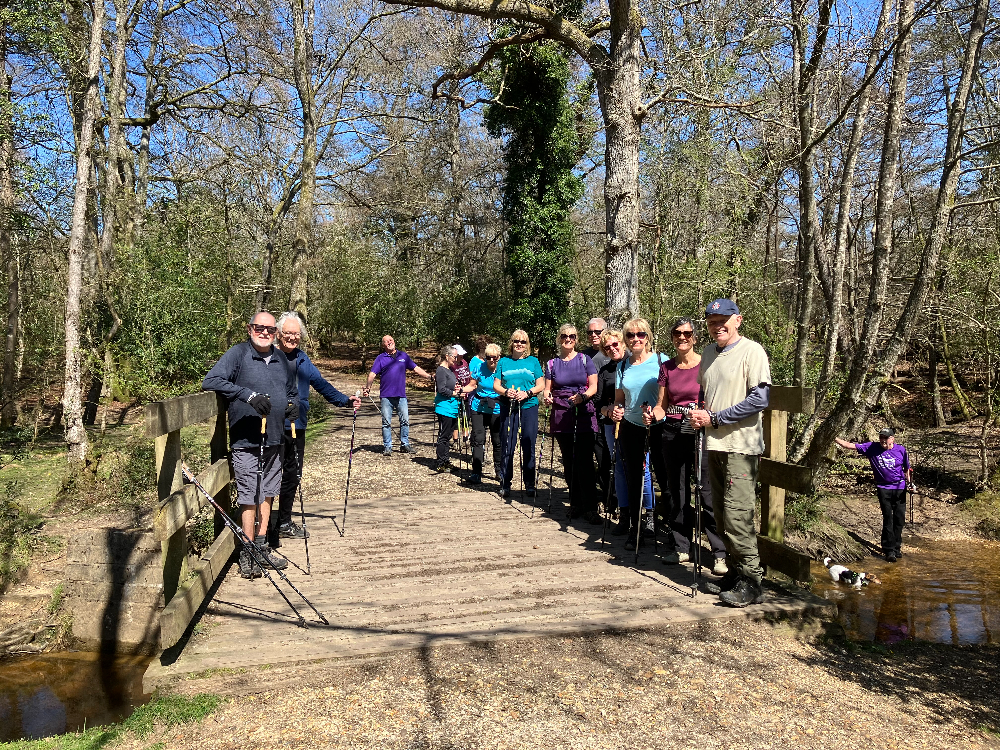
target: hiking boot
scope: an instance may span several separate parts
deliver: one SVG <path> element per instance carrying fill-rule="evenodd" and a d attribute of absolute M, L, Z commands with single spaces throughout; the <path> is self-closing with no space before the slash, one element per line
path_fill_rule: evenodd
<path fill-rule="evenodd" d="M 893 563 L 897 562 L 897 557 L 894 553 L 890 552 L 887 556 L 887 558 L 886 558 L 888 562 Z"/>
<path fill-rule="evenodd" d="M 240 551 L 238 566 L 240 576 L 246 579 L 251 579 L 263 577 L 263 572 L 258 564 L 253 558 L 249 550 L 245 548 Z"/>
<path fill-rule="evenodd" d="M 392 449 L 390 448 L 384 448 L 381 454 L 385 457 L 391 457 L 392 453 Z"/>
<path fill-rule="evenodd" d="M 473 473 L 469 478 L 469 483 L 476 485 L 481 484 L 482 478 L 479 473 Z"/>
<path fill-rule="evenodd" d="M 718 582 L 706 582 L 705 587 L 706 592 L 713 594 L 720 594 L 730 590 L 736 586 L 741 577 L 737 571 L 733 570 L 729 570 Z"/>
<path fill-rule="evenodd" d="M 627 517 L 622 516 L 612 529 L 610 533 L 614 536 L 623 536 L 629 533 L 629 523 Z"/>
<path fill-rule="evenodd" d="M 594 511 L 588 511 L 584 516 L 584 520 L 588 523 L 594 525 L 599 525 L 603 524 L 603 518 L 598 512 Z"/>
<path fill-rule="evenodd" d="M 760 584 L 755 581 L 744 576 L 741 576 L 739 581 L 731 590 L 722 592 L 719 597 L 722 602 L 733 607 L 743 608 L 751 604 L 756 604 L 764 601 L 764 595 Z"/>
<path fill-rule="evenodd" d="M 716 558 L 711 569 L 713 574 L 723 576 L 725 576 L 729 571 L 725 558 Z"/>
<path fill-rule="evenodd" d="M 258 549 L 260 553 L 257 558 L 262 566 L 274 570 L 285 570 L 288 566 L 288 562 L 281 557 L 273 553 L 271 549 L 265 544 L 257 542 Z"/>
<path fill-rule="evenodd" d="M 450 460 L 446 459 L 445 460 L 439 461 L 434 465 L 434 470 L 440 473 L 450 472 L 452 469 L 452 465 Z"/>
<path fill-rule="evenodd" d="M 416 450 L 408 444 L 403 444 L 400 448 L 399 452 L 405 454 L 415 454 Z"/>
<path fill-rule="evenodd" d="M 301 526 L 291 521 L 279 525 L 278 530 L 278 538 L 303 539 L 308 538 L 309 534 L 307 530 Z"/>
<path fill-rule="evenodd" d="M 525 496 L 531 498 L 532 498 L 536 497 L 536 490 L 534 489 L 529 489 L 525 490 Z"/>
<path fill-rule="evenodd" d="M 673 551 L 662 555 L 661 559 L 663 564 L 670 565 L 679 564 L 682 560 L 680 554 L 675 551 Z M 686 552 L 684 557 L 687 557 Z"/>

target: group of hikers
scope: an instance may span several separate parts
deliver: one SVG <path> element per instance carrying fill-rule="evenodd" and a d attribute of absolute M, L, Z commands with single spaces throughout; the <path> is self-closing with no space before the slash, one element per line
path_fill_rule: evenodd
<path fill-rule="evenodd" d="M 707 568 L 718 577 L 704 586 L 728 605 L 742 607 L 762 600 L 762 571 L 754 520 L 758 461 L 765 449 L 762 412 L 768 407 L 772 382 L 768 357 L 762 345 L 739 334 L 743 318 L 736 303 L 719 298 L 706 306 L 705 321 L 711 342 L 698 354 L 698 332 L 692 318 L 679 318 L 669 330 L 673 356 L 654 351 L 651 324 L 637 316 L 614 330 L 601 317 L 589 320 L 586 331 L 589 346 L 579 349 L 579 331 L 568 322 L 557 329 L 556 355 L 543 365 L 533 354 L 529 335 L 519 328 L 511 334 L 505 352 L 487 336 L 477 338 L 476 355 L 466 363 L 461 345 L 442 347 L 433 376 L 421 368 L 386 335 L 360 395 L 346 396 L 326 381 L 299 345 L 307 331 L 296 313 L 256 313 L 248 325 L 248 341 L 232 347 L 207 374 L 202 388 L 219 392 L 228 401 L 232 463 L 246 541 L 239 555 L 239 571 L 246 579 L 261 576 L 261 567 L 282 570 L 288 563 L 274 552 L 285 538 L 302 538 L 309 533 L 292 520 L 292 504 L 301 475 L 310 386 L 333 405 L 357 409 L 378 377 L 384 455 L 391 456 L 394 447 L 392 416 L 398 414 L 400 453 L 412 453 L 406 385 L 407 371 L 434 381 L 437 422 L 436 470 L 450 470 L 451 443 L 470 426 L 471 462 L 470 485 L 482 484 L 487 436 L 492 444 L 492 462 L 501 497 L 512 503 L 515 457 L 519 457 L 522 497 L 536 498 L 541 450 L 536 458 L 540 419 L 552 444 L 558 445 L 569 499 L 568 517 L 594 524 L 605 523 L 599 509 L 619 518 L 610 533 L 626 537 L 625 549 L 638 549 L 662 518 L 665 541 L 662 562 L 672 566 L 692 560 L 703 528 L 714 558 Z M 912 470 L 904 447 L 894 443 L 890 432 L 877 443 L 837 443 L 869 457 L 876 472 L 884 518 L 882 550 L 891 561 L 899 557 L 906 483 Z M 660 489 L 657 509 L 652 484 L 654 474 Z M 275 496 L 279 499 L 277 515 L 271 512 Z"/>

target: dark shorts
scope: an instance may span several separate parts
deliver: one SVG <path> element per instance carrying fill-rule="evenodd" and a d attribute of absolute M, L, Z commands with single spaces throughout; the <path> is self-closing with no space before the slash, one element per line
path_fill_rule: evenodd
<path fill-rule="evenodd" d="M 231 455 L 237 490 L 237 501 L 239 505 L 254 505 L 257 486 L 257 474 L 260 455 L 259 448 L 250 450 L 232 450 Z M 264 470 L 262 475 L 260 501 L 267 497 L 274 497 L 280 494 L 282 470 L 280 456 L 281 446 L 269 446 L 264 448 Z"/>

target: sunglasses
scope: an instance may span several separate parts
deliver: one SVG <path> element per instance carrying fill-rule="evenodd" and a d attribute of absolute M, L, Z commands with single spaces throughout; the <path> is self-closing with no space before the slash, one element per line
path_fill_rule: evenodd
<path fill-rule="evenodd" d="M 601 335 L 607 329 L 593 329 L 587 331 L 588 335 Z"/>
<path fill-rule="evenodd" d="M 566 340 L 564 341 L 573 340 L 577 340 L 577 334 L 561 334 L 560 336 L 560 340 Z"/>
<path fill-rule="evenodd" d="M 512 344 L 517 345 L 527 345 L 528 341 L 526 340 L 518 339 L 514 339 L 513 341 L 512 339 Z"/>
<path fill-rule="evenodd" d="M 499 357 L 491 355 L 487 355 L 485 358 L 485 360 L 489 361 L 490 360 L 498 360 Z"/>
<path fill-rule="evenodd" d="M 633 339 L 645 340 L 647 336 L 646 332 L 642 331 L 636 332 L 627 332 L 625 335 L 626 339 L 632 340 Z"/>
<path fill-rule="evenodd" d="M 608 342 L 605 346 L 606 349 L 617 349 L 621 347 L 621 342 L 617 341 L 611 341 L 613 342 Z"/>
<path fill-rule="evenodd" d="M 693 331 L 684 331 L 676 330 L 672 332 L 672 336 L 676 337 L 691 338 L 695 335 Z"/>
<path fill-rule="evenodd" d="M 277 330 L 276 326 L 271 326 L 256 324 L 250 324 L 253 331 L 260 334 L 274 335 Z"/>

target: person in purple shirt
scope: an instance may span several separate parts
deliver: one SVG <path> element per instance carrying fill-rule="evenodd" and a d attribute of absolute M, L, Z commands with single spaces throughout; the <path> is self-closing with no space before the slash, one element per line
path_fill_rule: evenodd
<path fill-rule="evenodd" d="M 398 414 L 400 429 L 400 453 L 414 453 L 409 441 L 409 430 L 408 407 L 406 395 L 406 370 L 412 370 L 420 377 L 431 379 L 430 375 L 416 364 L 409 355 L 396 349 L 394 338 L 390 334 L 382 337 L 383 352 L 375 358 L 362 395 L 368 397 L 375 378 L 379 377 L 380 387 L 380 409 L 382 418 L 383 456 L 392 456 L 392 439 L 391 422 L 393 411 Z"/>
<path fill-rule="evenodd" d="M 836 444 L 844 450 L 854 450 L 869 459 L 874 475 L 877 494 L 883 518 L 883 524 L 880 541 L 883 553 L 889 562 L 895 562 L 902 556 L 901 549 L 902 532 L 905 520 L 906 488 L 912 484 L 912 468 L 906 448 L 895 442 L 893 429 L 880 430 L 878 442 L 853 443 L 835 437 Z"/>
<path fill-rule="evenodd" d="M 550 429 L 559 446 L 570 499 L 569 519 L 581 516 L 592 525 L 604 521 L 597 511 L 596 475 L 592 456 L 597 425 L 595 404 L 592 399 L 597 390 L 597 370 L 592 360 L 586 354 L 576 351 L 578 331 L 572 324 L 565 324 L 560 327 L 557 337 L 558 357 L 549 360 L 545 369 L 545 388 L 542 400 L 551 407 Z"/>

